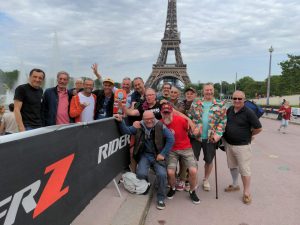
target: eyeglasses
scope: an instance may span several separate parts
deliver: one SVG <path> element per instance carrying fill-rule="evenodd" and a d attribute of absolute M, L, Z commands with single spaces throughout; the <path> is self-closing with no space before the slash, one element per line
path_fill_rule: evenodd
<path fill-rule="evenodd" d="M 152 118 L 143 118 L 144 121 L 150 121 L 154 120 L 154 117 L 150 117 Z"/>
<path fill-rule="evenodd" d="M 244 99 L 242 98 L 238 98 L 234 97 L 233 100 L 239 100 L 240 101 Z"/>

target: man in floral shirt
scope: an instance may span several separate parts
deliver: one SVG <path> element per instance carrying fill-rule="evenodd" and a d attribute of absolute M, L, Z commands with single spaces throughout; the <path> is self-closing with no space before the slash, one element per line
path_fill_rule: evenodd
<path fill-rule="evenodd" d="M 210 185 L 208 181 L 209 176 L 211 173 L 213 166 L 212 162 L 215 155 L 216 145 L 221 138 L 225 130 L 226 120 L 226 108 L 223 101 L 218 100 L 214 98 L 214 89 L 213 84 L 208 83 L 203 86 L 203 98 L 195 98 L 188 112 L 188 115 L 193 121 L 196 125 L 196 128 L 192 132 L 195 136 L 201 143 L 201 148 L 203 149 L 205 165 L 204 166 L 204 171 L 203 188 L 206 192 L 210 190 Z"/>

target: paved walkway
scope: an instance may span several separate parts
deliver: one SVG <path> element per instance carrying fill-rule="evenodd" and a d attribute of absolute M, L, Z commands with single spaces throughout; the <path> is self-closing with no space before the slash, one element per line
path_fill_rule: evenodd
<path fill-rule="evenodd" d="M 300 225 L 300 193 L 299 189 L 300 185 L 300 147 L 298 146 L 300 135 L 300 125 L 290 124 L 286 135 L 277 131 L 280 122 L 274 120 L 262 118 L 263 132 L 256 137 L 252 146 L 253 151 L 252 178 L 252 188 L 253 202 L 250 206 L 242 204 L 242 192 L 230 193 L 226 193 L 222 190 L 231 182 L 230 174 L 226 162 L 226 157 L 225 153 L 221 151 L 217 152 L 219 199 L 215 199 L 215 189 L 214 174 L 210 177 L 210 181 L 213 191 L 205 192 L 199 187 L 197 191 L 201 200 L 200 205 L 194 205 L 189 198 L 188 193 L 184 192 L 177 192 L 174 198 L 166 201 L 166 209 L 161 211 L 156 209 L 155 198 L 151 198 L 151 195 L 141 196 L 133 195 L 129 194 L 120 186 L 122 197 L 120 198 L 112 182 L 96 196 L 91 203 L 77 218 L 71 225 L 133 225 L 137 224 L 154 225 L 258 225 Z M 203 176 L 203 161 L 199 160 L 199 181 Z"/>
<path fill-rule="evenodd" d="M 278 133 L 277 129 L 279 125 L 278 121 L 267 119 L 261 119 L 264 128 L 262 133 L 257 136 L 253 143 L 252 186 L 253 203 L 245 206 L 242 202 L 242 192 L 226 193 L 222 190 L 231 182 L 230 174 L 227 167 L 225 153 L 221 151 L 217 151 L 218 168 L 219 200 L 215 199 L 215 188 L 214 175 L 212 174 L 210 181 L 213 190 L 209 192 L 204 192 L 200 187 L 197 191 L 202 202 L 198 205 L 194 205 L 190 200 L 187 193 L 183 192 L 177 192 L 174 198 L 166 202 L 166 209 L 162 211 L 158 211 L 153 200 L 146 220 L 146 225 L 183 225 L 187 224 L 192 225 L 263 225 L 300 225 L 300 193 L 299 189 L 300 185 L 300 148 L 298 144 L 300 136 L 300 126 L 291 124 L 287 134 Z M 199 178 L 203 178 L 203 161 L 199 161 Z"/>
<path fill-rule="evenodd" d="M 268 113 L 267 115 L 266 113 L 261 117 L 266 118 L 272 119 L 276 120 L 278 115 L 279 114 Z M 296 117 L 292 116 L 290 122 L 290 123 L 295 124 L 300 124 L 300 117 Z"/>

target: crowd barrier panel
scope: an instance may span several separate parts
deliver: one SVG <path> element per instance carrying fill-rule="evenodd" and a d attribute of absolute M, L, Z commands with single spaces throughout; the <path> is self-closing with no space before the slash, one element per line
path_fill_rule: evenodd
<path fill-rule="evenodd" d="M 91 200 L 99 192 L 123 170 L 129 163 L 129 135 L 121 135 L 116 122 L 113 118 L 87 123 L 75 124 L 64 126 L 52 126 L 0 137 L 0 224 L 9 225 L 29 225 L 33 224 L 46 225 L 68 225 L 75 219 Z"/>

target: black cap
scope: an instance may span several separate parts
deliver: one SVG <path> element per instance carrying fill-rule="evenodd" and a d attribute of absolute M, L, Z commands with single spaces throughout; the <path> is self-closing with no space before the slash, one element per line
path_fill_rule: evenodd
<path fill-rule="evenodd" d="M 184 93 L 188 92 L 186 91 L 191 91 L 195 93 L 197 93 L 197 92 L 193 87 L 189 87 L 185 89 Z"/>

